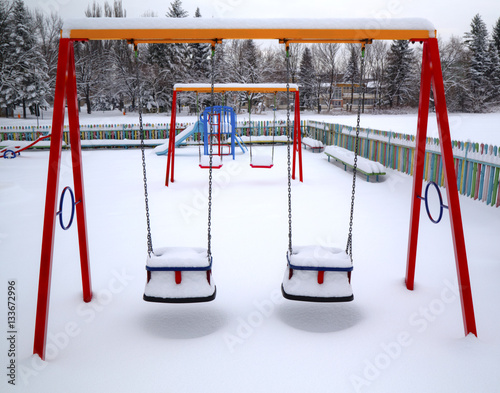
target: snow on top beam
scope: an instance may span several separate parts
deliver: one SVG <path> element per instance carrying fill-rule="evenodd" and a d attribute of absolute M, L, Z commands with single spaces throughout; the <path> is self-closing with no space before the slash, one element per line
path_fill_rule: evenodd
<path fill-rule="evenodd" d="M 158 18 L 144 17 L 142 18 L 92 18 L 70 19 L 64 22 L 61 37 L 77 40 L 128 40 L 136 43 L 157 42 L 211 42 L 223 39 L 275 39 L 291 42 L 358 42 L 374 40 L 422 40 L 436 37 L 436 32 L 432 23 L 425 19 L 417 18 L 380 19 L 374 18 L 344 19 L 244 19 L 200 18 Z"/>
<path fill-rule="evenodd" d="M 224 84 L 214 84 L 214 92 L 219 93 L 221 92 L 234 91 L 259 92 L 264 93 L 272 93 L 280 91 L 287 92 L 287 85 L 278 83 L 257 83 L 253 84 L 237 83 L 226 83 Z M 180 83 L 174 85 L 173 90 L 176 91 L 195 91 L 201 93 L 211 93 L 211 85 L 207 83 L 201 83 L 197 84 L 193 83 L 186 84 Z M 297 84 L 289 84 L 289 92 L 297 92 L 299 89 Z"/>

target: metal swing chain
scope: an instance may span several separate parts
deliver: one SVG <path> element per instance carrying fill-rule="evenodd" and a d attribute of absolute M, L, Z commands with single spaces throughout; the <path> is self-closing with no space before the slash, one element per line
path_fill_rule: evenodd
<path fill-rule="evenodd" d="M 285 43 L 286 47 L 286 81 L 287 103 L 287 118 L 286 122 L 287 138 L 287 163 L 288 185 L 288 223 L 289 227 L 288 238 L 288 250 L 291 255 L 292 252 L 292 216 L 291 183 L 291 159 L 290 144 L 291 140 L 290 135 L 290 85 L 289 81 L 290 79 L 290 57 L 288 43 Z"/>
<path fill-rule="evenodd" d="M 144 133 L 142 117 L 142 92 L 140 79 L 139 72 L 139 66 L 138 53 L 137 46 L 135 46 L 136 70 L 136 78 L 138 86 L 139 91 L 138 102 L 139 118 L 140 130 L 141 150 L 142 160 L 143 176 L 144 190 L 145 204 L 147 227 L 147 234 L 148 254 L 150 258 L 153 252 L 152 239 L 151 233 L 150 218 L 148 197 L 147 180 L 146 165 L 145 154 Z"/>
<path fill-rule="evenodd" d="M 208 228 L 207 239 L 208 243 L 207 250 L 207 256 L 210 260 L 211 256 L 211 223 L 212 201 L 212 176 L 213 154 L 212 136 L 213 132 L 214 99 L 215 70 L 215 44 L 212 45 L 211 60 L 211 102 L 210 125 L 209 146 L 209 179 L 208 202 Z"/>
<path fill-rule="evenodd" d="M 365 62 L 365 43 L 362 43 L 361 59 L 360 70 L 360 80 L 361 94 L 358 98 L 357 123 L 356 128 L 355 145 L 354 152 L 353 179 L 351 200 L 350 217 L 348 239 L 347 241 L 346 252 L 349 256 L 352 263 L 352 240 L 353 218 L 354 213 L 355 191 L 357 171 L 358 152 L 359 138 L 360 126 L 361 108 L 362 106 L 361 102 L 361 98 L 364 94 L 365 90 L 365 86 L 363 85 L 363 81 Z"/>

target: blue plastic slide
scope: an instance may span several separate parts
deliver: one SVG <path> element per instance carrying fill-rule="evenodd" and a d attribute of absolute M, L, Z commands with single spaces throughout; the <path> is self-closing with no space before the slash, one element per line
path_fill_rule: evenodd
<path fill-rule="evenodd" d="M 180 145 L 188 138 L 194 134 L 199 132 L 203 132 L 203 125 L 198 121 L 194 124 L 189 126 L 178 134 L 175 138 L 175 145 L 176 147 Z M 168 149 L 169 141 L 161 145 L 157 146 L 154 150 L 157 155 L 168 155 Z"/>

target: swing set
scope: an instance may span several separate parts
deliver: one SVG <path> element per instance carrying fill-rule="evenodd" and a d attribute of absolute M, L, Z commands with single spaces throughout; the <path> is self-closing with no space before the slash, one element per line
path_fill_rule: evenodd
<path fill-rule="evenodd" d="M 362 49 L 361 75 L 363 79 L 365 47 L 375 40 L 406 40 L 423 43 L 423 49 L 413 185 L 407 259 L 406 282 L 407 289 L 413 290 L 420 214 L 422 195 L 424 159 L 431 86 L 433 91 L 445 177 L 445 181 L 465 334 L 477 335 L 460 206 L 459 201 L 442 73 L 435 27 L 425 19 L 274 19 L 272 25 L 268 20 L 212 19 L 169 19 L 143 18 L 122 20 L 97 18 L 88 18 L 68 21 L 64 24 L 60 40 L 47 183 L 33 352 L 44 359 L 48 324 L 49 298 L 57 204 L 65 107 L 67 102 L 75 197 L 75 205 L 83 288 L 83 300 L 89 303 L 92 299 L 85 205 L 73 42 L 85 40 L 125 40 L 134 45 L 146 43 L 212 43 L 210 94 L 214 106 L 215 45 L 226 39 L 276 39 L 285 46 L 287 73 L 286 87 L 287 103 L 288 225 L 287 266 L 282 286 L 283 295 L 291 300 L 312 301 L 351 301 L 353 297 L 350 281 L 352 266 L 352 236 L 360 114 L 360 106 L 358 110 L 349 230 L 346 249 L 312 246 L 292 247 L 291 173 L 290 68 L 290 43 L 359 43 Z M 190 302 L 209 301 L 215 298 L 216 291 L 211 275 L 212 260 L 211 239 L 211 228 L 213 145 L 209 144 L 208 248 L 190 248 L 168 247 L 153 250 L 149 220 L 146 168 L 144 152 L 144 133 L 141 126 L 141 141 L 148 236 L 148 256 L 146 266 L 148 277 L 144 298 L 149 301 L 170 302 Z M 139 118 L 142 125 L 142 103 L 139 103 Z M 139 66 L 136 74 L 139 81 Z"/>
<path fill-rule="evenodd" d="M 273 84 L 259 83 L 248 84 L 240 83 L 219 83 L 213 85 L 213 94 L 224 94 L 228 92 L 246 92 L 248 96 L 252 93 L 258 92 L 263 93 L 274 93 L 276 102 L 276 94 L 279 92 L 287 92 L 287 84 L 271 83 Z M 301 143 L 300 120 L 299 89 L 297 84 L 288 84 L 288 90 L 294 94 L 294 124 L 292 141 L 293 145 L 293 161 L 292 178 L 295 179 L 296 167 L 296 162 L 299 169 L 299 179 L 303 182 L 303 177 Z M 196 92 L 198 98 L 198 93 L 212 93 L 212 88 L 211 84 L 198 84 L 175 84 L 173 88 L 172 109 L 169 136 L 169 141 L 175 141 L 175 128 L 177 105 L 177 92 Z M 250 141 L 250 166 L 253 168 L 272 168 L 274 161 L 274 138 L 276 131 L 275 110 L 273 120 L 273 133 L 272 154 L 270 157 L 266 156 L 256 156 L 253 154 L 251 137 L 253 132 L 250 119 L 251 107 L 251 100 L 248 98 L 249 119 L 250 129 L 249 133 Z M 170 182 L 174 182 L 175 147 L 175 143 L 170 143 L 168 153 L 165 185 L 168 186 Z M 224 146 L 221 146 L 221 132 L 215 132 L 217 152 L 212 159 L 217 161 L 217 165 L 213 165 L 213 169 L 218 169 L 222 167 L 221 158 Z M 227 122 L 223 122 L 224 114 L 222 113 L 213 117 L 217 120 L 212 124 L 218 129 Z M 206 128 L 212 120 L 210 114 L 206 115 L 208 108 L 204 112 L 204 123 Z M 208 156 L 208 146 L 211 142 L 210 138 L 204 138 L 204 154 Z M 208 169 L 207 160 L 201 163 L 202 157 L 200 151 L 200 167 Z M 234 156 L 234 138 L 231 138 L 231 143 L 229 152 Z M 198 111 L 198 102 L 196 106 Z M 210 134 L 208 131 L 204 134 Z"/>

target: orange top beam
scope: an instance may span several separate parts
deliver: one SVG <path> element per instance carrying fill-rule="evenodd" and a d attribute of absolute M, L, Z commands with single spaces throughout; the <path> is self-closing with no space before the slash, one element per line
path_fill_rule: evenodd
<path fill-rule="evenodd" d="M 236 19 L 194 18 L 85 18 L 68 20 L 64 23 L 61 37 L 77 40 L 128 40 L 138 43 L 163 42 L 167 43 L 182 42 L 211 42 L 223 39 L 275 39 L 284 42 L 368 42 L 372 40 L 423 40 L 437 36 L 435 28 L 428 20 L 418 18 L 380 19 L 363 18 L 359 19 Z"/>

